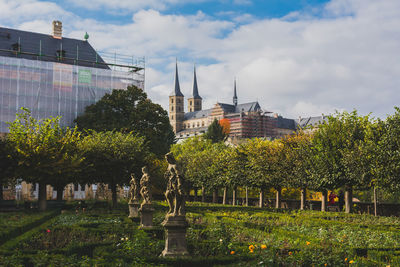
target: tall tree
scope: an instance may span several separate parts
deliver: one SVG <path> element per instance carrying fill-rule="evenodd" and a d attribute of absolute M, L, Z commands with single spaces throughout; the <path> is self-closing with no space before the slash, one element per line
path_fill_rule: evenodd
<path fill-rule="evenodd" d="M 60 117 L 41 120 L 37 120 L 31 116 L 30 110 L 22 109 L 22 112 L 17 114 L 16 120 L 10 124 L 9 129 L 8 139 L 16 151 L 16 157 L 18 162 L 17 175 L 26 181 L 32 183 L 39 183 L 39 210 L 46 210 L 46 185 L 56 183 L 58 179 L 64 179 L 71 176 L 66 174 L 72 172 L 78 167 L 82 160 L 79 154 L 75 153 L 75 148 L 79 135 L 76 129 L 62 128 L 59 123 Z"/>
<path fill-rule="evenodd" d="M 154 103 L 148 98 L 146 93 L 141 89 L 135 86 L 130 86 L 125 90 L 113 90 L 111 94 L 106 94 L 96 103 L 87 107 L 84 114 L 77 117 L 75 121 L 80 130 L 89 129 L 99 132 L 104 131 L 118 131 L 127 133 L 131 131 L 145 137 L 145 140 L 149 143 L 149 147 L 152 152 L 160 156 L 168 152 L 174 141 L 175 137 L 170 124 L 167 112 L 159 105 Z"/>

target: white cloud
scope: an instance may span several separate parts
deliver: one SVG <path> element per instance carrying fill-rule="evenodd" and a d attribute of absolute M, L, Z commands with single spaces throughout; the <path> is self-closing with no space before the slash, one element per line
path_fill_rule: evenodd
<path fill-rule="evenodd" d="M 400 55 L 398 51 L 400 44 L 400 0 L 377 1 L 373 0 L 333 0 L 319 11 L 320 17 L 315 17 L 315 9 L 308 13 L 293 13 L 281 19 L 260 19 L 238 24 L 232 19 L 228 21 L 209 17 L 200 12 L 192 16 L 176 15 L 166 15 L 152 9 L 138 11 L 133 14 L 131 22 L 121 25 L 109 24 L 91 19 L 84 19 L 65 11 L 59 6 L 52 3 L 33 1 L 0 1 L 0 24 L 35 31 L 46 31 L 47 24 L 50 32 L 52 17 L 62 16 L 66 35 L 81 38 L 86 30 L 90 35 L 90 42 L 96 49 L 115 51 L 126 54 L 147 56 L 146 87 L 151 98 L 167 108 L 168 96 L 172 89 L 174 77 L 175 57 L 178 57 L 182 91 L 187 96 L 191 95 L 193 62 L 197 62 L 199 90 L 204 102 L 203 107 L 210 108 L 216 101 L 232 103 L 233 77 L 237 76 L 239 102 L 258 100 L 263 108 L 290 117 L 326 114 L 338 109 L 357 109 L 363 114 L 371 112 L 377 117 L 393 112 L 393 106 L 400 104 L 400 96 L 397 92 L 400 87 Z M 156 4 L 165 5 L 172 3 L 176 0 L 164 1 L 153 0 L 146 4 L 156 9 Z M 27 11 L 29 6 L 40 6 L 39 14 Z M 109 2 L 120 6 L 127 5 L 128 1 Z M 12 13 L 17 8 L 11 20 L 7 19 Z M 139 1 L 132 3 L 140 8 Z M 18 7 L 22 7 L 25 12 L 19 11 Z M 102 5 L 107 2 L 96 1 Z"/>

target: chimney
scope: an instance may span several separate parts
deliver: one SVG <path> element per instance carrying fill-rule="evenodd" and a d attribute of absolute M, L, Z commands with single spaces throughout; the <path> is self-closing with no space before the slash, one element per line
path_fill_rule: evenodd
<path fill-rule="evenodd" d="M 58 21 L 53 21 L 53 38 L 60 39 L 62 39 L 62 22 Z"/>

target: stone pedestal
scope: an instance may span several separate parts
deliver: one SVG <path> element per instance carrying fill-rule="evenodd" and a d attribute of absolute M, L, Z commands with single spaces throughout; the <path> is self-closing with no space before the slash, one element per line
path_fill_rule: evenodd
<path fill-rule="evenodd" d="M 188 226 L 185 216 L 168 216 L 162 224 L 164 226 L 166 233 L 166 237 L 165 248 L 162 253 L 162 256 L 167 257 L 177 257 L 188 256 L 189 254 L 187 250 L 186 235 L 186 230 Z"/>
<path fill-rule="evenodd" d="M 136 202 L 130 202 L 129 204 L 128 202 L 129 208 L 129 214 L 128 218 L 135 219 L 133 218 L 138 218 L 139 216 L 139 208 L 140 204 Z"/>
<path fill-rule="evenodd" d="M 153 217 L 154 209 L 152 206 L 152 204 L 144 204 L 143 206 L 142 204 L 139 210 L 141 216 L 140 217 L 140 228 L 147 229 L 151 229 L 153 226 Z"/>

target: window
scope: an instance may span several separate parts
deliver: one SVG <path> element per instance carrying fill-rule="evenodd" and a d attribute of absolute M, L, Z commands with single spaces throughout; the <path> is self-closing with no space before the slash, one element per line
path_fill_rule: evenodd
<path fill-rule="evenodd" d="M 180 99 L 177 99 L 177 103 L 181 104 L 179 103 L 181 103 Z"/>
<path fill-rule="evenodd" d="M 18 52 L 21 50 L 21 45 L 19 43 L 15 43 L 10 46 L 12 46 L 12 50 Z"/>
<path fill-rule="evenodd" d="M 204 127 L 205 126 L 205 122 L 203 120 L 202 122 L 202 126 Z"/>
<path fill-rule="evenodd" d="M 78 184 L 74 184 L 74 191 L 78 191 Z"/>
<path fill-rule="evenodd" d="M 171 107 L 171 111 L 174 111 L 174 107 Z"/>
<path fill-rule="evenodd" d="M 171 116 L 171 120 L 175 119 L 174 118 L 172 114 Z"/>
<path fill-rule="evenodd" d="M 192 105 L 192 101 L 190 101 L 190 105 Z"/>
<path fill-rule="evenodd" d="M 171 99 L 171 103 L 173 104 L 174 103 L 174 99 L 172 97 Z"/>

